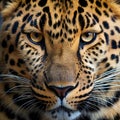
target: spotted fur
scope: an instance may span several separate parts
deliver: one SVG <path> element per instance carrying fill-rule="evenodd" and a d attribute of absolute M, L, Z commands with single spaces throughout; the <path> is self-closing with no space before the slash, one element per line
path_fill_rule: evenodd
<path fill-rule="evenodd" d="M 1 12 L 3 19 L 2 29 L 0 33 L 0 86 L 0 120 L 120 120 L 120 68 L 119 64 L 120 60 L 120 8 L 119 1 L 111 0 L 3 0 L 1 3 Z"/>

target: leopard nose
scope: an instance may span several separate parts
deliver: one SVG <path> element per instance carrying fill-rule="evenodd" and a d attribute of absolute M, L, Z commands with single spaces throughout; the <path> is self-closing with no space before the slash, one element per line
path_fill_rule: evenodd
<path fill-rule="evenodd" d="M 74 89 L 74 86 L 69 86 L 63 87 L 49 86 L 48 88 L 56 94 L 56 96 L 58 96 L 62 101 L 63 99 L 68 93 Z"/>

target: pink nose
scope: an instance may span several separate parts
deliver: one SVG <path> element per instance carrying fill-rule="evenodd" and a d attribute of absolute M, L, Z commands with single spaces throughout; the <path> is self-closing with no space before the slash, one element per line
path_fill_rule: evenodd
<path fill-rule="evenodd" d="M 47 87 L 56 94 L 61 100 L 71 91 L 76 87 L 73 86 L 69 86 L 63 87 L 49 86 Z"/>

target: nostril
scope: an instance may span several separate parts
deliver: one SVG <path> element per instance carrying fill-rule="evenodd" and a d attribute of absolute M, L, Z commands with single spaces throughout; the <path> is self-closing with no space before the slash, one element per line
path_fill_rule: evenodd
<path fill-rule="evenodd" d="M 62 100 L 67 94 L 75 88 L 77 87 L 77 85 L 75 86 L 68 86 L 64 87 L 52 86 L 48 86 L 46 83 L 47 88 L 54 92 L 56 95 L 57 96 Z"/>
<path fill-rule="evenodd" d="M 49 87 L 61 100 L 74 88 L 71 86 L 63 87 L 49 86 Z"/>

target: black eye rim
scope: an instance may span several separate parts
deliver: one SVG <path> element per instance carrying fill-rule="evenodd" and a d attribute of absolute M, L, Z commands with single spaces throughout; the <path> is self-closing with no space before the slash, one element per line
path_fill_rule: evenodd
<path fill-rule="evenodd" d="M 36 45 L 40 45 L 42 40 L 44 39 L 43 35 L 42 38 L 39 42 L 36 42 L 32 40 L 30 34 L 32 33 L 30 32 L 31 33 L 26 33 L 28 40 L 32 43 Z M 35 34 L 40 34 L 36 32 Z"/>

